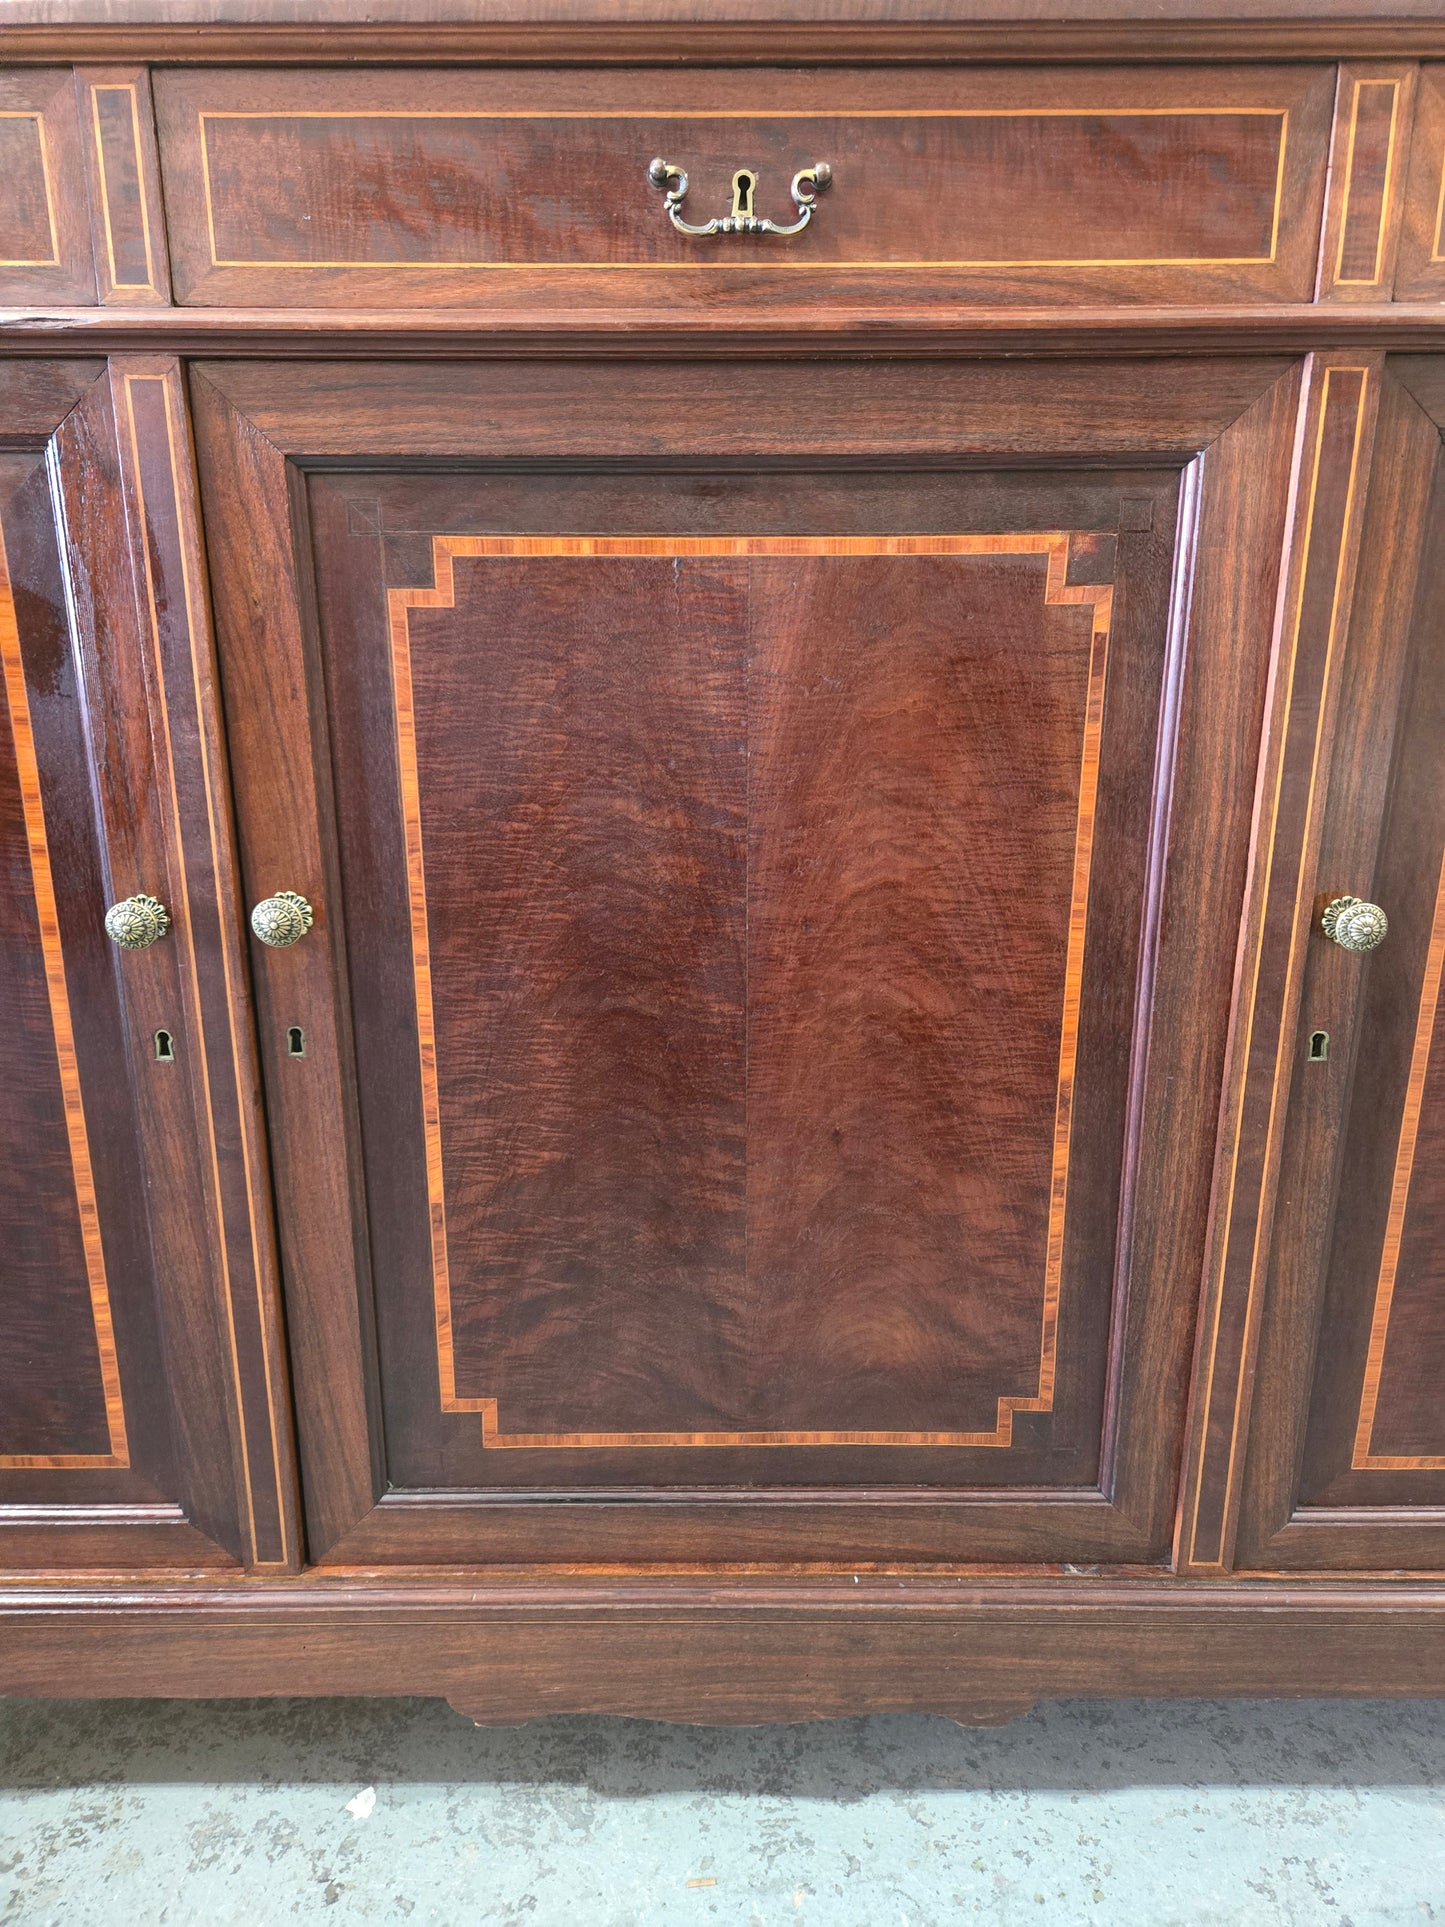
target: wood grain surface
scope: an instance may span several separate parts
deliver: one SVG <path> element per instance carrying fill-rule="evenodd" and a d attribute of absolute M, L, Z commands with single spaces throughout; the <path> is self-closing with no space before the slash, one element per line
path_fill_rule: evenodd
<path fill-rule="evenodd" d="M 839 298 L 908 301 L 926 287 L 984 303 L 1026 297 L 1053 302 L 1306 298 L 1313 285 L 1334 82 L 1326 68 L 1246 68 L 1065 71 L 935 71 L 608 73 L 165 72 L 154 83 L 178 299 L 187 304 L 487 305 L 524 296 L 539 309 L 653 299 L 686 309 Z M 727 213 L 735 169 L 757 174 L 757 213 L 795 220 L 788 184 L 799 170 L 827 160 L 834 179 L 800 235 L 691 237 L 674 229 L 645 170 L 658 154 L 688 171 L 687 220 Z"/>

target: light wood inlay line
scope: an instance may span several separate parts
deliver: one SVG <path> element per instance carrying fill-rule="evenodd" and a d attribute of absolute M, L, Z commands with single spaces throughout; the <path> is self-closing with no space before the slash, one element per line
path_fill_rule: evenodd
<path fill-rule="evenodd" d="M 1445 866 L 1442 862 L 1400 1127 L 1381 1262 L 1378 1277 L 1352 1464 L 1354 1470 L 1445 1470 L 1445 1455 L 1386 1455 L 1373 1452 L 1372 1441 L 1415 1157 L 1416 1146 L 1445 962 Z"/>
<path fill-rule="evenodd" d="M 1396 173 L 1397 151 L 1396 137 L 1399 106 L 1399 82 L 1394 80 L 1363 80 L 1356 82 L 1353 93 L 1345 179 L 1340 205 L 1338 241 L 1335 268 L 1335 284 L 1345 286 L 1374 286 L 1380 282 L 1388 218 Z M 1392 92 L 1385 175 L 1381 193 L 1373 268 L 1369 277 L 1345 276 L 1342 271 L 1348 233 L 1361 95 L 1365 87 L 1387 87 Z"/>
<path fill-rule="evenodd" d="M 59 244 L 52 176 L 46 139 L 43 114 L 33 110 L 0 110 L 0 119 L 28 119 L 35 123 L 45 193 L 51 252 L 48 257 L 21 257 L 0 259 L 0 267 L 35 267 L 58 266 L 60 262 Z"/>
<path fill-rule="evenodd" d="M 723 537 L 435 536 L 432 543 L 434 587 L 390 589 L 388 597 L 400 793 L 407 863 L 439 1370 L 443 1411 L 481 1414 L 484 1447 L 499 1449 L 592 1449 L 811 1446 L 1009 1447 L 1015 1413 L 1049 1411 L 1055 1394 L 1057 1338 L 1082 983 L 1113 590 L 1111 585 L 1067 584 L 1069 532 L 992 535 L 752 536 Z M 460 1398 L 457 1392 L 444 1185 L 444 1168 L 409 633 L 410 609 L 455 606 L 454 559 L 531 556 L 557 559 L 788 556 L 836 557 L 1045 555 L 1045 603 L 1090 606 L 1092 639 L 1082 745 L 1052 1151 L 1050 1201 L 1042 1298 L 1037 1392 L 999 1398 L 995 1428 L 977 1432 L 833 1431 L 523 1434 L 502 1431 L 496 1398 Z"/>
<path fill-rule="evenodd" d="M 1445 165 L 1442 165 L 1441 181 L 1437 200 L 1431 258 L 1432 263 L 1445 262 Z"/>
<path fill-rule="evenodd" d="M 372 270 L 425 270 L 672 271 L 706 268 L 742 269 L 857 268 L 888 272 L 927 269 L 1206 267 L 1273 264 L 1277 259 L 1290 115 L 1287 108 L 1242 105 L 1178 107 L 810 110 L 786 113 L 788 121 L 1067 118 L 1147 119 L 1234 116 L 1278 119 L 1280 133 L 1268 253 L 1219 257 L 1178 256 L 1020 257 L 900 260 L 809 258 L 783 253 L 763 259 L 733 259 L 721 254 L 672 261 L 600 262 L 473 260 L 376 260 L 368 257 L 316 260 L 222 257 L 218 255 L 207 122 L 229 120 L 449 120 L 606 121 L 756 120 L 781 117 L 750 110 L 693 110 L 661 115 L 611 114 L 590 110 L 536 114 L 526 110 L 497 111 L 323 110 L 300 112 L 249 110 L 198 113 L 202 184 L 211 267 L 274 268 L 302 271 L 362 267 Z"/>
<path fill-rule="evenodd" d="M 127 1431 L 91 1157 L 74 1038 L 40 781 L 14 600 L 3 533 L 0 528 L 0 656 L 27 837 L 33 893 L 44 962 L 52 1025 L 111 1450 L 105 1454 L 11 1454 L 0 1457 L 0 1464 L 17 1469 L 128 1468 L 129 1462 Z"/>
<path fill-rule="evenodd" d="M 142 152 L 137 94 L 134 84 L 93 87 L 91 91 L 92 120 L 110 279 L 113 287 L 153 289 L 155 280 L 154 261 L 145 183 L 145 166 Z M 122 280 L 117 271 L 111 211 L 111 194 L 106 171 L 105 146 L 100 117 L 99 98 L 102 93 L 126 96 L 134 152 L 139 208 L 146 273 L 143 282 Z"/>

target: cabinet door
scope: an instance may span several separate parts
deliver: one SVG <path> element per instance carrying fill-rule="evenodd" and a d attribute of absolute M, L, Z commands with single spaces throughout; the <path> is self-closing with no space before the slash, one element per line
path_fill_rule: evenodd
<path fill-rule="evenodd" d="M 1288 363 L 1110 367 L 501 365 L 414 368 L 201 366 L 193 385 L 245 878 L 272 946 L 254 952 L 313 1557 L 343 1562 L 1157 1562 L 1166 1559 L 1298 382 Z"/>
<path fill-rule="evenodd" d="M 0 851 L 0 1243 L 0 1566 L 234 1566 L 238 1559 L 284 1562 L 277 1460 L 266 1443 L 265 1390 L 245 1303 L 257 1304 L 258 1274 L 247 1270 L 248 1212 L 226 1172 L 239 1165 L 234 1047 L 223 1015 L 218 1038 L 203 1023 L 221 966 L 218 906 L 202 788 L 193 782 L 200 662 L 177 674 L 190 611 L 180 483 L 187 459 L 177 373 L 161 364 L 13 363 L 0 366 Z M 131 898 L 165 910 L 133 915 L 123 933 L 144 947 L 122 948 L 107 938 L 107 906 Z M 240 1429 L 246 1375 L 261 1421 Z"/>
<path fill-rule="evenodd" d="M 1405 360 L 1326 369 L 1318 378 L 1307 445 L 1317 447 L 1314 530 L 1334 524 L 1324 549 L 1302 564 L 1302 599 L 1331 614 L 1327 630 L 1305 617 L 1295 659 L 1296 700 L 1283 736 L 1275 868 L 1264 904 L 1266 958 L 1255 1008 L 1255 1083 L 1247 1097 L 1222 1322 L 1241 1321 L 1245 1368 L 1235 1429 L 1238 1494 L 1222 1487 L 1217 1503 L 1226 1527 L 1240 1506 L 1237 1561 L 1252 1568 L 1419 1569 L 1445 1568 L 1445 1001 L 1440 992 L 1445 953 L 1445 569 L 1445 361 Z M 1389 930 L 1377 949 L 1352 952 L 1326 937 L 1321 912 L 1345 894 L 1382 906 Z M 1353 418 L 1361 430 L 1353 452 L 1338 430 Z"/>

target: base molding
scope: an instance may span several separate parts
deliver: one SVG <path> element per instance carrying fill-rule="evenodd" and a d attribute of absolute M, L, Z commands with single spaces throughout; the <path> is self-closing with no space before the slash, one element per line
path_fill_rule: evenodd
<path fill-rule="evenodd" d="M 441 1696 L 479 1724 L 518 1724 L 549 1713 L 603 1713 L 711 1724 L 801 1721 L 874 1712 L 931 1711 L 970 1725 L 1016 1718 L 1036 1699 L 1062 1697 L 1445 1696 L 1445 1582 L 865 1580 L 835 1581 L 494 1579 L 408 1582 L 373 1574 L 364 1578 L 81 1585 L 67 1583 L 0 1588 L 0 1693 L 67 1697 L 397 1695 Z"/>

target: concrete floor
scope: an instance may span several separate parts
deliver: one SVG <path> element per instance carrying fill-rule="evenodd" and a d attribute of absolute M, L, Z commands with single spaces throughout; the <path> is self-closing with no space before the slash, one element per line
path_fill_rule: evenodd
<path fill-rule="evenodd" d="M 522 1927 L 943 1927 L 943 1923 L 1107 1923 L 1109 1927 L 1370 1927 L 1445 1920 L 1445 1702 L 1073 1703 L 1048 1706 L 1008 1729 L 963 1731 L 932 1717 L 879 1717 L 818 1726 L 705 1731 L 607 1719 L 556 1719 L 513 1731 L 477 1731 L 438 1701 L 0 1702 L 0 1921 L 38 1927 L 407 1922 Z"/>

